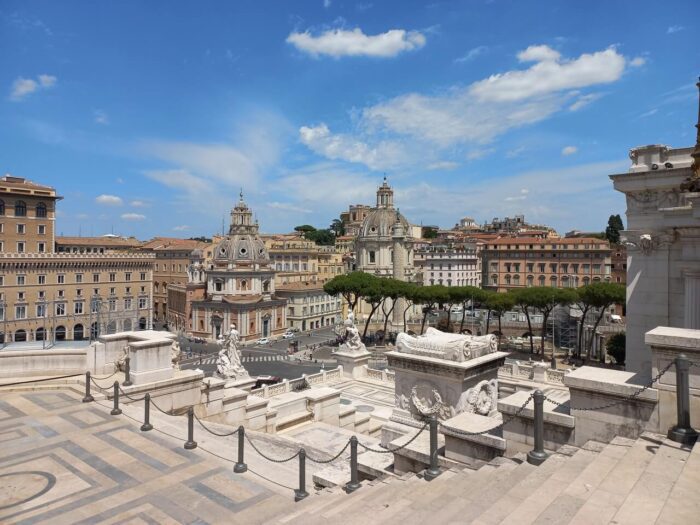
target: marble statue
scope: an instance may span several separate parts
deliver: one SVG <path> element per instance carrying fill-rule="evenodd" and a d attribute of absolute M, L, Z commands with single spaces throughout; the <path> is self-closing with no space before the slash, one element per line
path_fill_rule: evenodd
<path fill-rule="evenodd" d="M 229 332 L 224 336 L 220 336 L 217 342 L 220 348 L 216 364 L 217 368 L 216 375 L 223 379 L 237 379 L 250 377 L 247 370 L 243 367 L 239 348 L 240 340 L 240 336 L 234 323 L 230 328 Z"/>
<path fill-rule="evenodd" d="M 363 353 L 367 352 L 366 347 L 362 341 L 357 328 L 354 323 L 354 317 L 351 311 L 347 318 L 343 324 L 345 342 L 341 345 L 340 350 L 341 352 L 352 353 Z"/>
<path fill-rule="evenodd" d="M 396 340 L 396 347 L 399 352 L 459 362 L 463 362 L 472 359 L 497 351 L 497 339 L 495 335 L 479 336 L 464 335 L 442 332 L 431 327 L 429 327 L 424 335 L 414 337 L 404 333 L 399 333 Z"/>
<path fill-rule="evenodd" d="M 177 340 L 173 340 L 171 347 L 171 362 L 174 370 L 180 370 L 181 353 L 181 349 L 180 344 Z"/>

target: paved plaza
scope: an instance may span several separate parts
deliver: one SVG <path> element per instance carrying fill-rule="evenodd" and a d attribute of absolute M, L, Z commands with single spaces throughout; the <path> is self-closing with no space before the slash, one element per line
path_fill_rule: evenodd
<path fill-rule="evenodd" d="M 290 488 L 277 485 L 251 473 L 233 474 L 231 463 L 203 451 L 202 446 L 232 459 L 234 449 L 217 445 L 222 439 L 197 435 L 201 448 L 186 451 L 179 437 L 184 435 L 185 419 L 176 417 L 166 426 L 167 416 L 154 417 L 153 422 L 162 431 L 140 432 L 138 423 L 126 417 L 129 412 L 136 413 L 137 407 L 125 407 L 125 416 L 110 416 L 107 401 L 83 405 L 80 394 L 67 390 L 57 391 L 3 393 L 0 408 L 0 520 L 2 524 L 73 524 L 102 523 L 107 524 L 146 523 L 150 524 L 265 523 L 269 518 L 294 505 Z M 293 486 L 295 465 L 286 470 L 278 468 L 276 478 Z M 286 453 L 282 447 L 271 452 L 276 455 Z M 251 470 L 256 458 L 251 457 Z"/>

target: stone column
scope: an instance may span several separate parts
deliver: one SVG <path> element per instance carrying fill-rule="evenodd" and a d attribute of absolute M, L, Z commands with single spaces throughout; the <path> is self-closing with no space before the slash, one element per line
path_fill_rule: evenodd
<path fill-rule="evenodd" d="M 694 270 L 684 272 L 684 328 L 693 329 L 700 329 L 700 271 Z"/>

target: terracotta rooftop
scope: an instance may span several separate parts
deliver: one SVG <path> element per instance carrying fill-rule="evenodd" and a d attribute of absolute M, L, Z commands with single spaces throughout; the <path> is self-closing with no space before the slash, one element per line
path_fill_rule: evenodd
<path fill-rule="evenodd" d="M 566 238 L 544 239 L 537 237 L 503 237 L 490 241 L 490 244 L 503 245 L 521 245 L 528 244 L 539 245 L 543 244 L 547 245 L 556 244 L 578 245 L 585 244 L 604 244 L 608 246 L 607 241 L 601 239 L 588 237 L 572 238 Z"/>
<path fill-rule="evenodd" d="M 187 250 L 204 249 L 210 244 L 208 243 L 196 240 L 188 239 L 161 237 L 156 237 L 144 243 L 141 247 L 145 250 L 151 250 L 155 251 L 164 250 Z"/>
<path fill-rule="evenodd" d="M 21 177 L 16 177 L 9 174 L 0 177 L 0 191 L 14 192 L 29 195 L 33 195 L 36 191 L 40 196 L 51 197 L 61 199 L 62 197 L 57 196 L 54 188 L 49 186 L 41 185 Z"/>
<path fill-rule="evenodd" d="M 83 237 L 66 236 L 56 236 L 56 244 L 59 246 L 80 246 L 93 247 L 97 246 L 112 247 L 141 247 L 143 242 L 133 237 L 127 238 L 113 236 Z"/>

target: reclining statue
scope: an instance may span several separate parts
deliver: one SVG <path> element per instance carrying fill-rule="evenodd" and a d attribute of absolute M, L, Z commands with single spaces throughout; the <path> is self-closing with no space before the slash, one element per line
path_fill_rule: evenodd
<path fill-rule="evenodd" d="M 414 337 L 404 333 L 399 333 L 396 339 L 396 347 L 399 352 L 460 362 L 476 358 L 497 351 L 497 337 L 493 335 L 479 336 L 464 335 L 442 332 L 429 326 L 424 335 Z"/>

